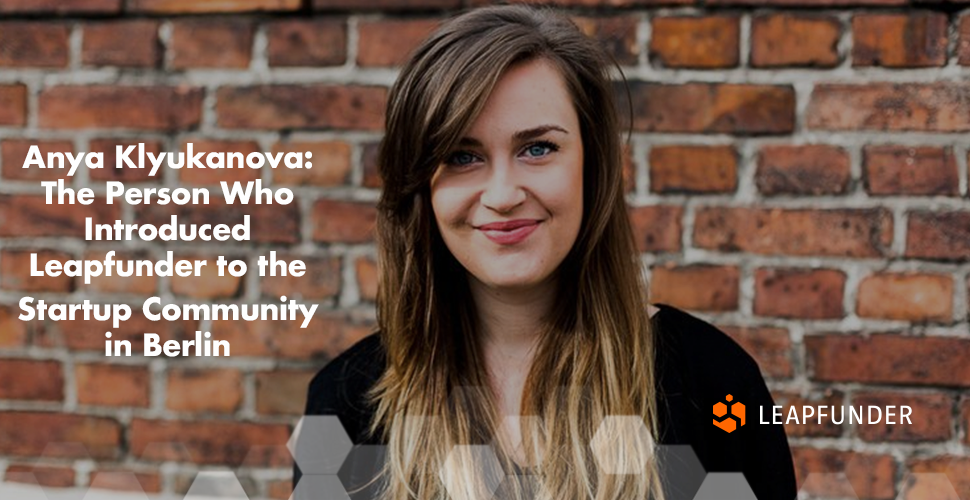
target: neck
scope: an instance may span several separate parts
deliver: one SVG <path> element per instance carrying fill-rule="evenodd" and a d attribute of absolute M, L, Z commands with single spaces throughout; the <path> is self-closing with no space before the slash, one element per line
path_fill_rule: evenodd
<path fill-rule="evenodd" d="M 487 286 L 472 277 L 470 281 L 471 292 L 478 313 L 482 345 L 488 358 L 504 365 L 508 363 L 527 366 L 541 332 L 543 316 L 551 309 L 555 296 L 555 285 L 552 280 L 529 288 L 505 289 L 498 289 Z"/>

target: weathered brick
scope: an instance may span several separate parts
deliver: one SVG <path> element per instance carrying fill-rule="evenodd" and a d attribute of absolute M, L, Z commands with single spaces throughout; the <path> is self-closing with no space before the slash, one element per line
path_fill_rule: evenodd
<path fill-rule="evenodd" d="M 780 411 L 780 420 L 785 423 L 785 431 L 788 437 L 840 437 L 843 433 L 843 426 L 847 423 L 848 415 L 844 416 L 841 425 L 834 422 L 832 412 L 826 410 L 826 416 L 821 417 L 817 411 L 813 417 L 804 418 L 803 406 L 812 406 L 816 409 L 820 406 L 834 406 L 838 408 L 843 407 L 844 395 L 841 391 L 828 390 L 823 393 L 813 393 L 807 396 L 790 392 L 776 392 L 772 393 L 775 404 L 782 407 Z M 798 414 L 798 423 L 788 419 L 791 410 Z M 841 409 L 836 411 L 836 416 L 842 416 Z M 765 415 L 765 419 L 772 419 L 772 416 Z"/>
<path fill-rule="evenodd" d="M 970 212 L 953 211 L 949 212 L 913 211 L 908 213 L 907 222 L 907 237 L 905 253 L 905 257 L 935 260 L 960 261 L 965 261 L 970 253 Z"/>
<path fill-rule="evenodd" d="M 328 199 L 320 199 L 313 205 L 313 239 L 320 242 L 365 243 L 373 240 L 373 231 L 377 214 L 375 205 L 371 203 Z"/>
<path fill-rule="evenodd" d="M 727 252 L 745 252 L 770 255 L 825 255 L 849 257 L 878 257 L 888 253 L 893 233 L 893 221 L 891 213 L 884 209 L 827 209 L 821 210 L 741 207 L 702 207 L 697 210 L 694 224 L 693 241 L 696 247 Z"/>
<path fill-rule="evenodd" d="M 763 374 L 771 378 L 789 378 L 793 377 L 792 354 L 792 345 L 788 330 L 783 328 L 737 326 L 717 325 L 720 329 L 726 333 L 742 346 L 757 362 Z"/>
<path fill-rule="evenodd" d="M 159 22 L 150 20 L 125 20 L 119 21 L 92 23 L 84 26 L 81 59 L 85 65 L 135 67 L 157 67 L 161 60 L 162 52 L 158 34 Z"/>
<path fill-rule="evenodd" d="M 885 441 L 900 442 L 931 442 L 948 440 L 951 436 L 951 415 L 954 405 L 953 397 L 945 394 L 911 394 L 867 391 L 858 393 L 853 397 L 853 406 L 879 406 L 883 412 L 879 423 L 870 423 L 858 424 L 856 428 L 857 435 L 864 441 L 877 442 Z M 912 413 L 909 418 L 911 425 L 901 423 L 902 405 L 910 406 Z M 896 406 L 893 410 L 892 425 L 887 424 L 887 406 Z"/>
<path fill-rule="evenodd" d="M 230 153 L 239 153 L 243 155 L 242 162 L 243 168 L 235 168 L 240 164 L 237 160 L 232 161 L 233 168 L 215 169 L 184 168 L 179 171 L 179 182 L 184 185 L 208 185 L 219 186 L 222 180 L 228 183 L 239 182 L 244 183 L 261 179 L 261 169 L 252 169 L 246 166 L 246 156 L 252 153 L 258 153 L 262 151 L 258 144 L 253 140 L 213 140 L 198 138 L 190 138 L 182 141 L 181 151 L 186 153 L 187 143 L 191 142 L 195 153 L 203 152 L 207 154 L 214 153 L 224 153 L 226 167 L 230 166 Z"/>
<path fill-rule="evenodd" d="M 863 177 L 867 193 L 874 195 L 924 195 L 959 196 L 959 176 L 956 161 L 951 147 L 913 147 L 885 145 L 883 146 L 866 146 L 863 150 Z"/>
<path fill-rule="evenodd" d="M 683 207 L 671 205 L 652 205 L 648 206 L 628 207 L 628 213 L 637 247 L 640 252 L 678 252 L 682 249 L 681 237 L 682 231 Z"/>
<path fill-rule="evenodd" d="M 362 148 L 361 162 L 363 167 L 363 173 L 362 186 L 370 188 L 380 188 L 382 184 L 378 168 L 378 158 L 379 144 L 372 142 L 370 143 L 365 143 Z"/>
<path fill-rule="evenodd" d="M 852 66 L 917 67 L 944 66 L 947 58 L 947 17 L 945 13 L 909 11 L 905 13 L 894 14 L 856 13 L 852 20 L 853 39 Z"/>
<path fill-rule="evenodd" d="M 269 372 L 256 372 L 256 408 L 258 413 L 266 415 L 300 415 L 304 412 L 308 385 L 316 370 L 278 370 Z"/>
<path fill-rule="evenodd" d="M 210 197 L 210 205 L 186 205 L 182 206 L 170 205 L 141 205 L 136 209 L 135 223 L 161 224 L 170 223 L 172 215 L 177 215 L 181 224 L 227 224 L 231 226 L 242 223 L 244 215 L 250 214 L 251 241 L 263 243 L 295 243 L 299 241 L 299 210 L 295 201 L 287 205 L 226 204 L 221 194 L 217 193 Z"/>
<path fill-rule="evenodd" d="M 65 23 L 60 22 L 24 21 L 2 21 L 0 25 L 0 67 L 45 67 L 54 68 L 67 66 L 69 58 L 68 46 L 69 26 Z"/>
<path fill-rule="evenodd" d="M 906 464 L 907 471 L 914 474 L 905 480 L 904 493 L 906 500 L 915 500 L 941 498 L 945 487 L 940 481 L 948 482 L 953 491 L 959 494 L 970 490 L 970 458 L 948 455 L 926 458 L 911 458 Z"/>
<path fill-rule="evenodd" d="M 39 96 L 39 122 L 42 127 L 60 129 L 91 128 L 126 128 L 152 130 L 178 130 L 198 126 L 201 117 L 202 89 L 186 87 L 92 85 L 88 86 L 56 86 L 45 89 Z"/>
<path fill-rule="evenodd" d="M 195 463 L 235 467 L 245 463 L 252 466 L 279 466 L 288 464 L 291 460 L 285 446 L 289 433 L 286 425 L 203 420 L 187 421 L 153 420 L 137 418 L 132 421 L 130 428 L 130 447 L 132 455 L 143 460 L 156 461 L 177 460 L 183 458 L 182 449 L 187 451 L 189 460 Z M 250 454 L 252 447 L 265 450 L 265 453 Z"/>
<path fill-rule="evenodd" d="M 285 67 L 306 66 L 311 67 L 343 65 L 347 58 L 347 37 L 348 33 L 346 20 L 340 19 L 321 18 L 310 20 L 297 20 L 287 19 L 268 23 L 267 34 L 268 39 L 267 54 L 269 65 Z"/>
<path fill-rule="evenodd" d="M 96 197 L 91 205 L 72 205 L 46 204 L 44 195 L 0 195 L 0 237 L 65 236 L 83 237 L 85 218 L 91 216 L 93 223 L 111 223 L 120 218 L 120 209 L 118 204 L 107 205 L 104 198 Z"/>
<path fill-rule="evenodd" d="M 288 500 L 293 495 L 293 482 L 290 480 L 280 480 L 274 481 L 267 482 L 266 490 L 268 498 L 275 500 Z"/>
<path fill-rule="evenodd" d="M 368 257 L 363 257 L 356 260 L 355 269 L 357 283 L 361 298 L 368 301 L 375 301 L 377 296 L 378 288 L 378 270 L 376 261 Z"/>
<path fill-rule="evenodd" d="M 242 291 L 243 278 L 234 276 L 229 273 L 229 264 L 226 265 L 226 270 L 222 276 L 219 275 L 219 268 L 217 264 L 217 255 L 196 255 L 180 254 L 175 256 L 174 260 L 200 261 L 205 260 L 207 264 L 201 268 L 198 276 L 194 273 L 188 276 L 174 276 L 170 277 L 172 292 L 177 295 L 199 299 L 220 299 L 237 297 Z M 228 263 L 234 260 L 242 260 L 246 262 L 247 258 L 229 255 L 225 257 Z"/>
<path fill-rule="evenodd" d="M 970 131 L 970 102 L 965 97 L 970 91 L 970 83 L 956 82 L 936 82 L 931 83 L 818 84 L 814 87 L 806 113 L 806 123 L 809 129 L 844 130 L 924 131 L 955 132 Z"/>
<path fill-rule="evenodd" d="M 666 67 L 677 68 L 697 68 L 704 69 L 737 67 L 739 60 L 739 41 L 740 25 L 738 17 L 722 15 L 702 17 L 654 17 L 651 22 L 652 34 L 649 47 L 651 60 L 658 61 Z"/>
<path fill-rule="evenodd" d="M 611 54 L 618 63 L 624 65 L 637 65 L 640 49 L 637 39 L 637 30 L 639 19 L 635 14 L 627 16 L 597 17 L 574 16 L 571 18 L 586 35 L 598 40 L 607 52 Z"/>
<path fill-rule="evenodd" d="M 323 142 L 284 142 L 276 143 L 273 147 L 272 154 L 295 152 L 303 154 L 308 152 L 312 155 L 307 161 L 312 164 L 312 168 L 292 169 L 283 167 L 273 170 L 273 180 L 275 184 L 290 185 L 333 186 L 347 183 L 351 169 L 351 145 L 341 141 L 325 141 Z"/>
<path fill-rule="evenodd" d="M 912 337 L 888 334 L 878 334 L 865 338 L 853 335 L 814 335 L 805 337 L 806 359 L 811 379 L 819 381 L 919 385 L 970 387 L 970 365 L 965 362 L 970 353 L 970 340 L 966 339 L 935 337 Z"/>
<path fill-rule="evenodd" d="M 922 273 L 892 273 L 884 272 L 865 277 L 860 283 L 857 298 L 857 314 L 861 317 L 902 320 L 916 322 L 941 322 L 948 323 L 953 321 L 953 304 L 954 284 L 951 276 Z"/>
<path fill-rule="evenodd" d="M 70 254 L 51 250 L 24 249 L 26 250 L 5 250 L 0 253 L 0 288 L 7 290 L 15 290 L 25 292 L 56 292 L 67 293 L 73 291 L 75 284 L 74 278 L 66 275 L 62 272 L 59 276 L 31 276 L 30 260 L 33 253 L 37 253 L 37 268 L 44 269 L 48 261 L 54 260 L 60 262 L 62 266 L 67 261 L 73 258 Z"/>
<path fill-rule="evenodd" d="M 370 21 L 360 21 L 358 28 L 359 34 L 357 63 L 361 66 L 400 66 L 405 62 L 409 54 L 426 38 L 432 33 L 439 23 L 439 19 L 379 19 Z"/>
<path fill-rule="evenodd" d="M 650 282 L 650 295 L 653 301 L 667 304 L 691 310 L 716 311 L 729 311 L 738 309 L 740 272 L 736 266 L 691 265 L 680 266 L 668 265 L 653 267 Z M 698 287 L 696 283 L 704 283 L 705 287 Z"/>
<path fill-rule="evenodd" d="M 339 257 L 315 257 L 278 253 L 276 259 L 288 262 L 297 259 L 304 261 L 306 270 L 303 276 L 270 276 L 268 272 L 261 280 L 261 289 L 264 296 L 277 299 L 281 296 L 317 300 L 334 297 L 339 293 L 341 282 L 341 263 Z"/>
<path fill-rule="evenodd" d="M 18 307 L 15 313 L 13 306 L 0 305 L 0 349 L 5 348 L 15 348 L 24 346 L 27 342 L 28 338 L 28 323 L 17 318 L 21 312 Z"/>
<path fill-rule="evenodd" d="M 16 14 L 117 14 L 121 12 L 123 0 L 73 0 L 69 1 L 59 0 L 0 0 L 0 13 Z"/>
<path fill-rule="evenodd" d="M 263 85 L 248 87 L 222 87 L 217 93 L 218 125 L 228 128 L 259 128 L 268 129 L 291 128 L 357 129 L 378 131 L 382 128 L 386 91 L 384 87 L 325 85 Z"/>
<path fill-rule="evenodd" d="M 754 313 L 761 316 L 768 316 L 807 319 L 838 319 L 844 316 L 843 300 L 846 277 L 843 271 L 830 269 L 760 268 L 755 273 Z"/>
<path fill-rule="evenodd" d="M 44 169 L 34 166 L 23 168 L 31 146 L 36 145 L 45 164 L 48 165 L 48 153 L 67 152 L 74 154 L 72 142 L 67 140 L 39 140 L 17 139 L 7 139 L 0 142 L 0 150 L 2 150 L 2 177 L 7 180 L 42 181 L 50 181 L 64 178 L 66 184 L 71 184 L 73 178 L 68 176 L 70 169 L 69 162 L 65 156 L 63 164 L 66 168 Z"/>
<path fill-rule="evenodd" d="M 64 377 L 61 363 L 57 361 L 14 359 L 0 359 L 0 399 L 11 400 L 56 401 L 62 401 L 64 397 Z"/>
<path fill-rule="evenodd" d="M 751 34 L 751 50 L 750 65 L 763 68 L 793 66 L 810 67 L 833 67 L 839 64 L 840 58 L 837 45 L 842 33 L 840 22 L 836 17 L 827 15 L 799 15 L 787 13 L 773 13 L 754 17 L 752 21 Z"/>
<path fill-rule="evenodd" d="M 6 470 L 4 477 L 5 482 L 12 482 L 32 484 L 36 482 L 36 485 L 57 488 L 65 488 L 75 486 L 75 472 L 72 467 L 48 466 L 17 464 L 11 464 Z"/>
<path fill-rule="evenodd" d="M 792 449 L 799 489 L 815 497 L 833 498 L 854 496 L 874 500 L 894 500 L 896 496 L 895 486 L 896 464 L 892 455 L 872 454 L 831 449 L 818 449 L 799 446 Z M 845 474 L 847 481 L 818 480 L 805 482 L 812 473 L 825 474 Z"/>
<path fill-rule="evenodd" d="M 27 107 L 27 90 L 25 85 L 21 84 L 11 84 L 7 85 L 0 85 L 0 125 L 7 126 L 21 126 L 26 123 Z"/>
<path fill-rule="evenodd" d="M 243 398 L 242 389 L 242 375 L 240 371 L 235 369 L 209 369 L 178 368 L 169 370 L 167 382 L 166 408 L 176 411 L 198 413 L 202 412 L 233 413 L 240 407 Z"/>
<path fill-rule="evenodd" d="M 262 11 L 294 11 L 299 9 L 301 5 L 301 0 L 128 0 L 127 11 L 137 13 L 180 14 L 215 13 L 232 13 Z"/>
<path fill-rule="evenodd" d="M 957 50 L 958 63 L 965 66 L 970 66 L 970 15 L 965 14 L 960 18 L 959 25 L 959 38 Z"/>
<path fill-rule="evenodd" d="M 651 149 L 649 155 L 650 191 L 658 193 L 725 193 L 735 191 L 737 186 L 737 154 L 732 146 L 656 146 Z"/>
<path fill-rule="evenodd" d="M 755 182 L 760 192 L 766 195 L 794 194 L 801 195 L 843 194 L 847 192 L 851 179 L 850 160 L 847 152 L 841 147 L 817 144 L 796 146 L 784 145 L 771 145 L 763 147 L 760 151 L 757 160 L 757 169 L 755 173 Z"/>
<path fill-rule="evenodd" d="M 95 181 L 117 181 L 125 183 L 143 182 L 161 179 L 162 174 L 158 172 L 154 178 L 150 176 L 150 168 L 141 169 L 124 166 L 120 169 L 115 167 L 118 158 L 116 147 L 121 145 L 124 150 L 133 145 L 137 147 L 139 143 L 144 144 L 144 149 L 146 154 L 158 155 L 161 151 L 161 141 L 140 139 L 136 140 L 103 138 L 104 139 L 91 139 L 90 144 L 90 150 L 104 153 L 104 169 L 89 170 L 89 177 Z M 133 158 L 134 154 L 128 157 Z"/>
<path fill-rule="evenodd" d="M 461 0 L 345 0 L 312 0 L 312 6 L 314 10 L 366 10 L 370 11 L 377 10 L 415 10 L 438 9 L 454 9 L 459 8 L 462 4 Z"/>
<path fill-rule="evenodd" d="M 169 64 L 172 69 L 180 69 L 201 67 L 248 68 L 251 55 L 255 26 L 252 21 L 245 19 L 187 19 L 174 22 L 172 26 L 172 40 L 170 44 Z"/>
<path fill-rule="evenodd" d="M 789 133 L 794 129 L 795 111 L 795 93 L 791 86 L 704 83 L 666 84 L 639 82 L 629 82 L 634 114 L 633 130 L 645 132 L 724 133 L 744 135 Z M 626 110 L 626 93 L 621 91 L 617 93 L 621 101 L 619 109 Z"/>
<path fill-rule="evenodd" d="M 0 411 L 0 452 L 13 456 L 38 456 L 44 453 L 47 458 L 88 458 L 111 460 L 120 456 L 122 427 L 116 420 L 112 418 L 44 412 Z M 56 443 L 76 443 L 82 446 L 57 446 Z"/>
<path fill-rule="evenodd" d="M 300 327 L 300 322 L 292 321 L 283 322 L 265 321 L 213 321 L 211 332 L 214 338 L 230 341 L 233 349 L 232 356 L 269 356 L 290 359 L 307 360 L 305 359 L 328 360 L 338 355 L 359 340 L 373 331 L 371 325 L 352 322 L 345 317 L 334 314 L 318 312 L 305 329 Z"/>
<path fill-rule="evenodd" d="M 106 276 L 103 272 L 101 276 L 91 277 L 90 284 L 86 285 L 79 279 L 79 285 L 82 289 L 99 292 L 146 296 L 156 295 L 158 283 L 158 276 L 140 276 L 134 275 L 125 277 L 113 272 L 111 276 Z M 103 261 L 108 251 L 114 250 L 113 260 L 117 262 L 127 260 L 155 260 L 152 254 L 146 250 L 120 251 L 113 248 L 105 248 L 85 251 L 84 259 Z"/>
<path fill-rule="evenodd" d="M 964 430 L 964 440 L 963 440 L 965 444 L 970 444 L 970 423 L 970 399 L 968 399 L 963 401 L 961 409 L 961 415 L 962 427 Z"/>
<path fill-rule="evenodd" d="M 146 366 L 132 366 L 101 363 L 82 363 L 75 366 L 75 381 L 77 389 L 78 403 L 82 405 L 110 406 L 115 407 L 136 407 L 143 408 L 148 407 L 151 377 Z"/>
<path fill-rule="evenodd" d="M 118 467 L 99 469 L 91 472 L 89 482 L 91 489 L 118 491 L 129 491 L 141 493 L 157 493 L 161 491 L 161 477 L 158 472 L 150 471 L 134 471 Z"/>

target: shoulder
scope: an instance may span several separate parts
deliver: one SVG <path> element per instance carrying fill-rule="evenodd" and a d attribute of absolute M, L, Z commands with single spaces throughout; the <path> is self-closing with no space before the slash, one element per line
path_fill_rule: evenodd
<path fill-rule="evenodd" d="M 359 340 L 346 350 L 332 359 L 315 374 L 308 387 L 306 414 L 336 414 L 349 419 L 354 414 L 366 413 L 364 395 L 382 374 L 385 360 L 383 347 L 381 343 L 379 333 L 372 333 Z"/>

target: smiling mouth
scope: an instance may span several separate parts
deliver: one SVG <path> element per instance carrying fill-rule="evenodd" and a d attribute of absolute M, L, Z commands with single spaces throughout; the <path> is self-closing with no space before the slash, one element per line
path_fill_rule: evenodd
<path fill-rule="evenodd" d="M 517 220 L 504 222 L 486 224 L 477 228 L 490 240 L 501 245 L 513 245 L 524 241 L 539 225 L 542 222 L 538 220 Z"/>

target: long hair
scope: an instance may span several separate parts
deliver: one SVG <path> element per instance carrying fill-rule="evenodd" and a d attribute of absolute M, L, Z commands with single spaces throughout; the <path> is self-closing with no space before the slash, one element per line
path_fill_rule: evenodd
<path fill-rule="evenodd" d="M 512 470 L 512 460 L 499 445 L 492 456 L 482 445 L 492 444 L 499 421 L 494 397 L 490 392 L 476 327 L 477 319 L 465 270 L 444 246 L 430 203 L 430 178 L 482 109 L 497 81 L 512 64 L 543 58 L 553 63 L 566 83 L 579 120 L 584 149 L 582 226 L 574 245 L 556 271 L 559 285 L 554 308 L 545 318 L 522 398 L 522 441 L 529 464 L 528 477 L 536 499 L 586 499 L 597 500 L 663 498 L 653 447 L 657 431 L 653 333 L 647 310 L 647 296 L 623 194 L 620 129 L 610 75 L 612 59 L 566 17 L 547 8 L 509 5 L 478 8 L 448 20 L 414 51 L 388 94 L 385 134 L 377 155 L 384 188 L 378 205 L 377 234 L 379 281 L 377 303 L 378 328 L 387 357 L 386 370 L 368 395 L 377 410 L 368 432 L 387 442 L 382 500 L 488 499 L 495 483 Z M 488 469 L 496 456 L 502 470 Z"/>

